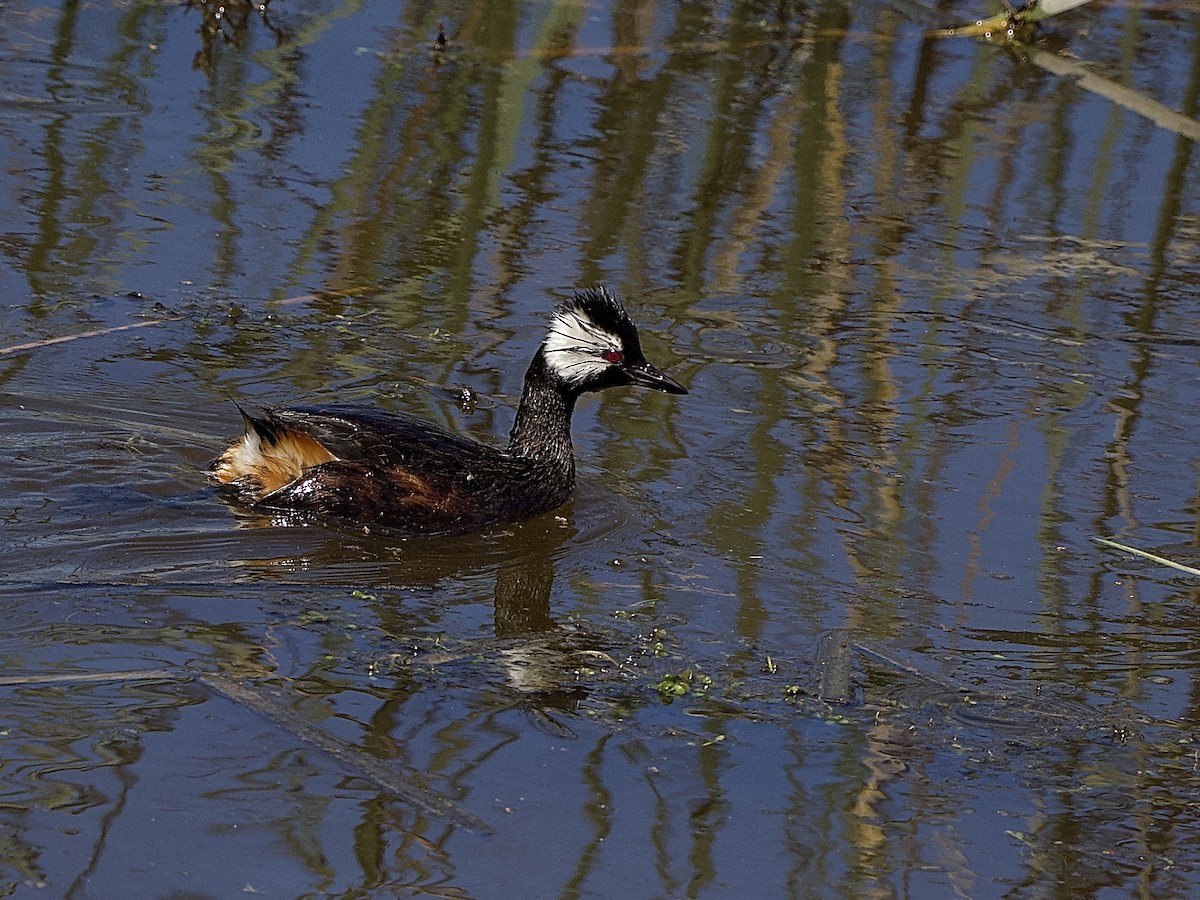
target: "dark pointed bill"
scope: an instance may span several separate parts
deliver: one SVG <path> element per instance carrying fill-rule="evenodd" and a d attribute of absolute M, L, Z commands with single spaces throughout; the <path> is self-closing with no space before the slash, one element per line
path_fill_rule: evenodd
<path fill-rule="evenodd" d="M 683 395 L 689 393 L 684 387 L 658 370 L 647 361 L 640 364 L 627 367 L 628 372 L 632 378 L 634 383 L 671 394 Z"/>

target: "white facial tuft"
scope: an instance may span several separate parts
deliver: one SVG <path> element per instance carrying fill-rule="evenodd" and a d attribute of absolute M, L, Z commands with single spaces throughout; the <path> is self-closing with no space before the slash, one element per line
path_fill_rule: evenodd
<path fill-rule="evenodd" d="M 569 384 L 581 385 L 605 372 L 612 365 L 602 357 L 605 352 L 613 349 L 620 350 L 621 342 L 619 338 L 594 323 L 579 309 L 573 306 L 566 306 L 556 311 L 543 346 L 544 356 L 551 371 Z"/>

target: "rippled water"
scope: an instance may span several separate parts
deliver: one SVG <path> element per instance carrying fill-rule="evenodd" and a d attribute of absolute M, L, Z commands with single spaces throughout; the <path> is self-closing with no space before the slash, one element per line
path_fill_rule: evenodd
<path fill-rule="evenodd" d="M 8 214 L 0 232 L 0 694 L 0 894 L 72 896 L 752 896 L 1184 896 L 1200 890 L 1198 578 L 1094 543 L 1103 536 L 1197 564 L 1200 179 L 1192 133 L 1200 97 L 1200 18 L 1187 5 L 1088 6 L 1048 23 L 1036 53 L 922 34 L 935 17 L 911 5 L 431 4 L 274 0 L 266 15 L 213 5 L 8 3 L 0 30 L 0 180 Z M 550 308 L 575 287 L 599 281 L 626 297 L 649 357 L 690 389 L 686 398 L 613 390 L 580 405 L 574 427 L 581 486 L 564 509 L 512 528 L 467 538 L 401 539 L 347 529 L 279 527 L 230 510 L 204 482 L 203 467 L 241 427 L 234 403 L 359 402 L 420 414 L 458 431 L 502 440 Z M 1082 61 L 1134 97 L 1051 72 L 1045 57 Z M 982 10 L 958 3 L 949 19 L 973 20 Z"/>

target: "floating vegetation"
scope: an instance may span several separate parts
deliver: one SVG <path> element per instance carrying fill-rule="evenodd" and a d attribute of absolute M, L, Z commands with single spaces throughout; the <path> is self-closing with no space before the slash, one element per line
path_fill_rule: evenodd
<path fill-rule="evenodd" d="M 954 37 L 963 36 L 980 38 L 986 41 L 1004 43 L 1029 40 L 1032 36 L 1034 26 L 1040 21 L 1082 5 L 1091 0 L 1032 0 L 1024 6 L 1015 9 L 1006 2 L 1004 12 L 967 24 L 931 30 L 927 34 L 933 37 Z"/>
<path fill-rule="evenodd" d="M 712 678 L 687 668 L 678 673 L 666 673 L 656 687 L 664 703 L 670 703 L 673 699 L 684 696 L 690 693 L 704 693 L 714 683 Z"/>

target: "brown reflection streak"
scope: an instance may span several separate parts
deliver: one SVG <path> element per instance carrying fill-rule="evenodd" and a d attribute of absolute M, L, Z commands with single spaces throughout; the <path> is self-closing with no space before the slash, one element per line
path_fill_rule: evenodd
<path fill-rule="evenodd" d="M 470 248 L 482 217 L 473 212 L 472 200 L 478 193 L 467 187 L 468 207 L 455 216 L 447 190 L 452 182 L 446 161 L 437 159 L 432 152 L 431 135 L 444 135 L 447 146 L 454 146 L 459 135 L 469 133 L 470 105 L 460 100 L 450 103 L 445 93 L 450 87 L 433 67 L 415 84 L 395 83 L 395 71 L 385 66 L 378 89 L 362 114 L 358 141 L 347 174 L 332 186 L 336 204 L 319 215 L 314 225 L 317 234 L 336 228 L 335 215 L 345 216 L 340 231 L 338 271 L 331 273 L 333 282 L 342 286 L 383 281 L 383 272 L 397 263 L 403 272 L 419 271 L 418 264 L 433 260 L 425 254 L 431 237 L 450 247 L 461 243 L 450 235 L 457 233 Z M 415 204 L 405 186 L 419 179 L 430 182 Z M 483 155 L 486 145 L 481 136 L 477 171 L 488 169 L 492 161 Z M 422 247 L 405 248 L 396 260 L 397 244 L 406 238 L 422 241 Z M 415 309 L 398 323 L 409 326 L 421 317 Z M 461 319 L 441 319 L 446 324 L 461 325 Z M 479 127 L 486 127 L 486 108 Z M 442 223 L 439 228 L 431 224 L 438 218 Z"/>
<path fill-rule="evenodd" d="M 753 185 L 750 164 L 751 135 L 771 128 L 770 101 L 783 104 L 774 127 L 785 130 L 795 147 L 788 161 L 794 160 L 796 185 L 814 190 L 809 203 L 797 201 L 797 210 L 821 210 L 833 233 L 829 243 L 838 247 L 845 227 L 839 211 L 837 191 L 818 190 L 818 186 L 837 185 L 839 179 L 808 181 L 802 171 L 811 153 L 823 177 L 841 171 L 845 157 L 844 124 L 835 100 L 842 70 L 835 59 L 825 58 L 792 74 L 793 56 L 739 55 L 716 66 L 718 79 L 713 102 L 715 117 L 705 131 L 703 167 L 697 178 L 695 201 L 688 215 L 693 225 L 678 252 L 682 278 L 699 293 L 710 289 L 701 285 L 709 264 L 721 278 L 722 255 L 705 260 L 714 247 L 725 245 L 734 261 L 741 252 L 736 233 L 731 239 L 722 227 L 731 207 L 735 233 L 739 216 L 750 216 L 772 189 L 770 177 L 780 175 L 784 162 L 772 149 L 767 167 L 768 177 Z M 778 411 L 789 407 L 787 381 L 768 371 L 758 378 L 754 420 L 746 439 L 754 466 L 749 481 L 731 502 L 738 508 L 714 510 L 708 518 L 713 538 L 734 555 L 739 597 L 738 631 L 748 639 L 759 635 L 767 617 L 758 582 L 761 572 L 756 556 L 765 547 L 768 522 L 778 513 L 779 483 L 791 464 L 791 452 L 773 433 L 778 423 Z M 793 331 L 798 312 L 796 298 L 810 292 L 799 289 L 778 296 L 778 318 L 786 331 Z M 797 83 L 795 89 L 780 89 L 780 83 L 788 75 Z M 814 130 L 806 134 L 799 116 L 809 113 L 803 123 Z M 841 302 L 837 290 L 830 292 L 836 304 Z M 807 267 L 812 261 L 806 253 L 801 264 Z"/>
<path fill-rule="evenodd" d="M 892 337 L 893 324 L 903 305 L 892 262 L 901 242 L 894 223 L 904 222 L 901 197 L 904 177 L 896 132 L 889 127 L 892 107 L 891 82 L 887 75 L 891 62 L 892 42 L 878 47 L 872 59 L 878 80 L 877 101 L 870 107 L 878 138 L 874 151 L 878 161 L 876 168 L 876 192 L 882 202 L 878 228 L 873 247 L 877 276 L 875 296 L 872 303 L 870 352 L 865 355 L 865 380 L 873 389 L 863 415 L 870 417 L 875 443 L 877 485 L 873 495 L 879 505 L 874 527 L 889 534 L 901 517 L 900 482 L 895 473 L 897 462 L 894 447 L 899 445 L 898 424 L 902 419 L 896 402 L 901 393 L 893 375 L 890 360 L 902 352 Z M 891 33 L 903 24 L 894 12 L 884 14 L 885 33 Z M 860 566 L 860 575 L 879 566 Z"/>
<path fill-rule="evenodd" d="M 851 345 L 839 335 L 849 303 L 848 288 L 853 276 L 852 267 L 846 261 L 852 241 L 849 224 L 843 213 L 845 198 L 842 175 L 848 162 L 849 147 L 835 103 L 843 67 L 831 62 L 826 68 L 820 113 L 827 132 L 816 165 L 819 176 L 813 180 L 813 197 L 796 199 L 797 210 L 813 207 L 821 210 L 819 220 L 826 230 L 815 251 L 825 257 L 820 283 L 811 287 L 812 332 L 821 339 L 805 363 L 805 375 L 819 387 L 826 404 L 815 411 L 820 416 L 828 450 L 818 456 L 821 472 L 831 491 L 831 500 L 838 509 L 849 511 L 854 510 L 855 480 L 861 470 L 853 452 L 858 442 L 842 412 L 855 406 L 854 398 L 838 385 L 837 367 Z M 866 571 L 854 549 L 847 547 L 847 559 L 858 569 Z M 851 604 L 850 619 L 858 618 L 858 611 Z"/>
<path fill-rule="evenodd" d="M 614 73 L 598 103 L 596 126 L 600 139 L 602 173 L 598 170 L 585 216 L 590 236 L 583 265 L 583 278 L 600 279 L 604 275 L 601 257 L 620 245 L 621 233 L 644 235 L 651 226 L 653 207 L 646 200 L 646 180 L 656 148 L 681 143 L 670 122 L 662 115 L 669 99 L 671 80 L 665 71 L 652 76 L 650 40 L 658 4 L 647 4 L 624 0 L 613 5 L 613 33 L 623 46 L 642 47 L 641 53 L 614 53 L 605 57 Z M 644 240 L 626 240 L 628 284 L 631 291 L 639 295 L 647 291 L 649 264 Z"/>
<path fill-rule="evenodd" d="M 965 615 L 964 608 L 974 598 L 973 586 L 982 570 L 980 560 L 983 553 L 983 539 L 996 515 L 991 505 L 1003 496 L 1003 486 L 1016 468 L 1016 452 L 1022 444 L 1020 433 L 1024 422 L 1018 419 L 1009 423 L 1005 430 L 1007 438 L 995 472 L 988 482 L 977 502 L 977 507 L 981 515 L 976 527 L 967 531 L 966 535 L 969 551 L 964 563 L 959 602 L 960 618 Z"/>
<path fill-rule="evenodd" d="M 589 201 L 579 214 L 586 228 L 587 240 L 581 274 L 584 279 L 598 280 L 603 274 L 602 259 L 618 247 L 627 229 L 645 235 L 647 178 L 654 169 L 654 154 L 670 152 L 672 145 L 684 143 L 685 127 L 668 116 L 669 102 L 687 68 L 685 55 L 673 50 L 668 60 L 654 76 L 643 79 L 644 61 L 640 54 L 614 56 L 615 74 L 598 99 L 595 120 L 597 159 L 589 188 Z M 630 284 L 635 290 L 646 283 L 643 263 L 645 250 L 636 239 L 630 243 Z M 648 22 L 622 6 L 616 14 L 614 26 L 622 36 L 650 27 Z M 675 35 L 667 46 L 688 42 L 680 36 L 693 34 L 703 26 L 694 11 L 678 17 Z"/>
<path fill-rule="evenodd" d="M 857 860 L 857 866 L 862 872 L 885 871 L 888 849 L 894 841 L 894 824 L 890 829 L 887 811 L 881 807 L 888 801 L 887 786 L 908 773 L 908 766 L 898 757 L 905 738 L 895 727 L 884 723 L 877 723 L 866 735 L 867 740 L 860 761 L 866 772 L 861 784 L 854 793 L 848 830 Z M 870 893 L 866 896 L 890 897 L 890 891 L 880 885 L 879 893 Z"/>
<path fill-rule="evenodd" d="M 855 407 L 871 440 L 871 460 L 865 470 L 852 454 L 862 438 L 840 428 L 841 416 L 833 416 L 825 425 L 827 430 L 839 429 L 830 441 L 844 451 L 834 456 L 839 462 L 833 483 L 840 484 L 844 507 L 851 510 L 855 480 L 864 479 L 876 508 L 862 511 L 867 520 L 862 534 L 847 530 L 844 535 L 845 555 L 859 578 L 875 579 L 882 569 L 878 553 L 893 543 L 890 530 L 901 517 L 900 484 L 896 471 L 897 426 L 901 418 L 896 402 L 900 394 L 889 361 L 903 352 L 892 338 L 892 322 L 903 304 L 890 261 L 901 245 L 893 223 L 904 222 L 901 157 L 890 124 L 892 98 L 886 73 L 889 67 L 891 42 L 882 42 L 871 59 L 877 72 L 877 100 L 871 107 L 877 138 L 873 152 L 875 189 L 882 208 L 875 221 L 877 228 L 871 248 L 876 279 L 865 337 L 858 349 L 866 391 Z M 841 186 L 861 153 L 853 151 L 837 108 L 841 91 L 841 66 L 830 66 L 835 77 L 826 83 L 826 107 L 834 151 L 822 159 L 820 184 Z M 845 296 L 852 277 L 852 267 L 835 261 L 851 252 L 855 238 L 844 211 L 849 202 L 845 191 L 826 197 L 827 210 L 823 218 L 829 225 L 830 278 L 833 282 L 825 292 L 830 298 Z M 853 627 L 867 619 L 879 623 L 878 610 L 854 603 L 848 607 L 847 625 Z M 845 349 L 854 345 L 834 335 L 834 344 Z M 892 27 L 900 27 L 895 16 L 889 16 Z"/>
<path fill-rule="evenodd" d="M 741 289 L 738 267 L 742 259 L 755 249 L 761 237 L 759 231 L 765 212 L 780 193 L 780 187 L 789 170 L 792 153 L 792 144 L 798 132 L 798 121 L 806 100 L 795 78 L 786 77 L 789 70 L 800 66 L 811 51 L 808 42 L 796 37 L 780 69 L 784 84 L 776 101 L 778 109 L 763 126 L 768 146 L 764 161 L 755 173 L 747 173 L 751 183 L 741 196 L 741 205 L 733 212 L 730 232 L 718 246 L 712 262 L 711 290 L 721 293 L 731 293 Z"/>
<path fill-rule="evenodd" d="M 612 832 L 613 796 L 605 784 L 603 774 L 607 748 L 612 735 L 602 735 L 588 752 L 580 768 L 580 776 L 590 795 L 584 806 L 583 817 L 592 825 L 592 833 L 589 839 L 579 851 L 575 867 L 564 883 L 559 896 L 570 898 L 583 896 L 588 879 L 598 867 L 605 840 Z"/>

